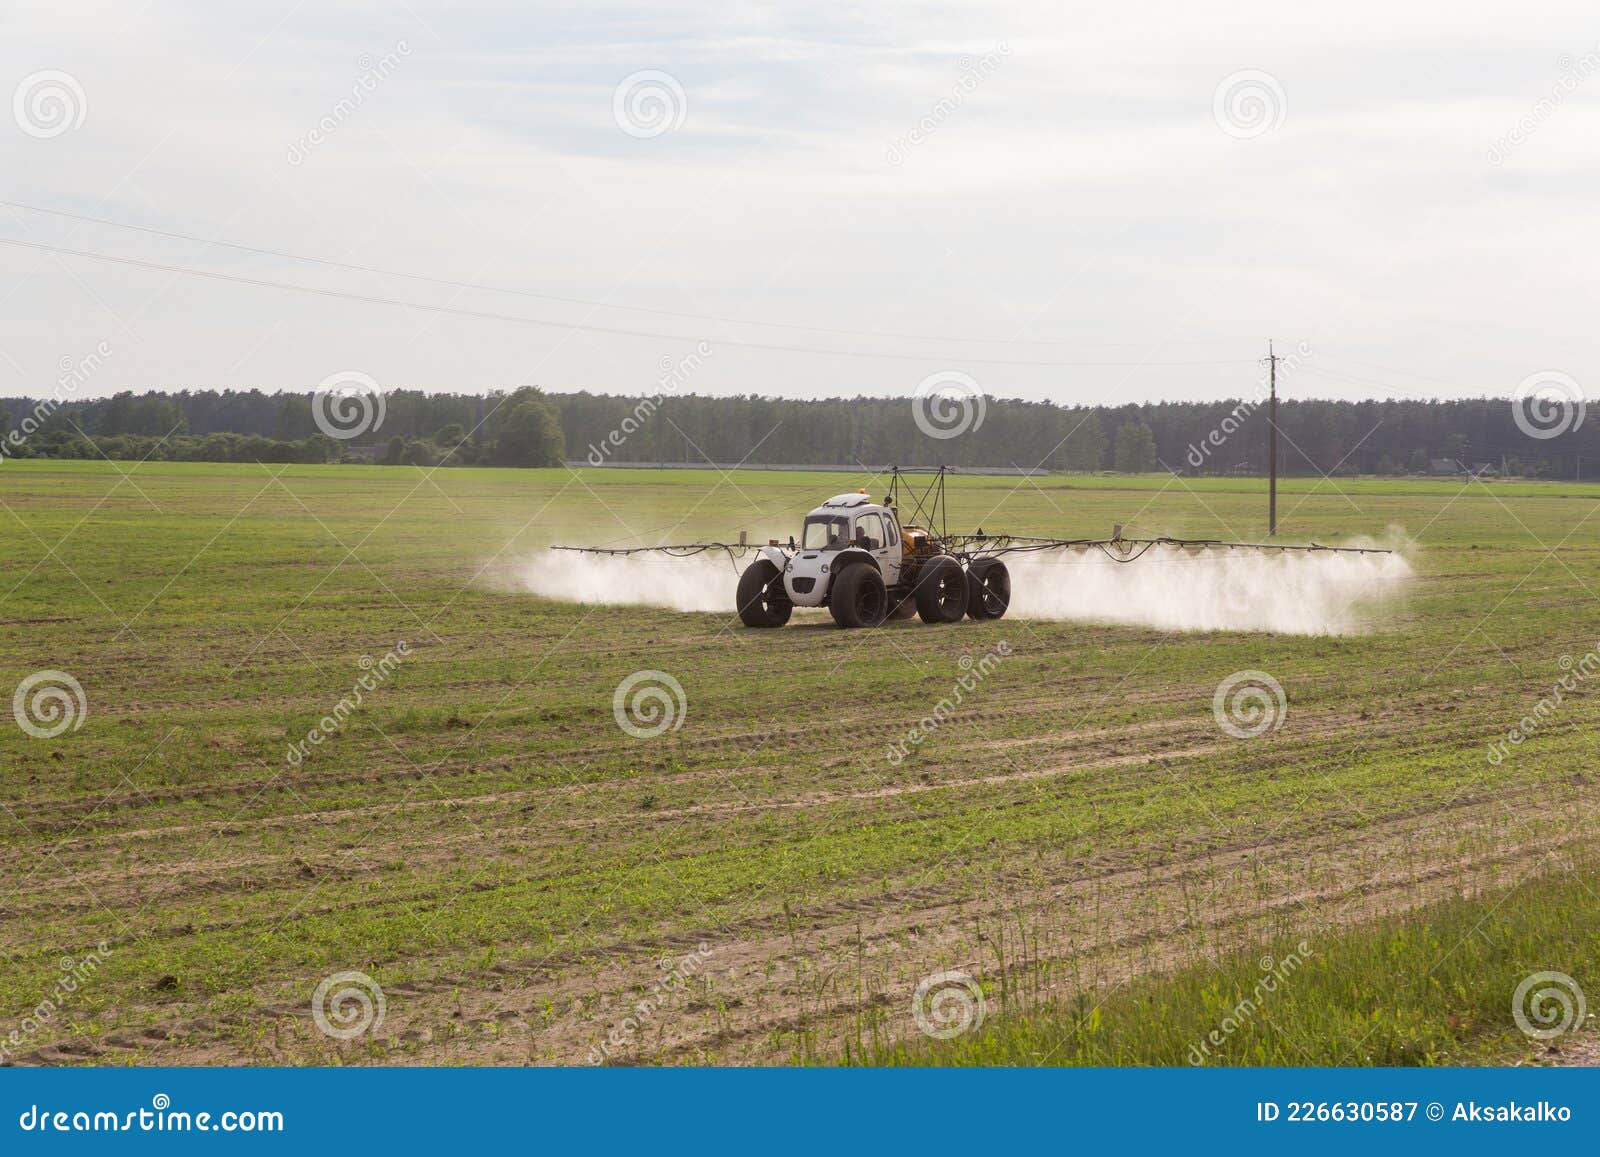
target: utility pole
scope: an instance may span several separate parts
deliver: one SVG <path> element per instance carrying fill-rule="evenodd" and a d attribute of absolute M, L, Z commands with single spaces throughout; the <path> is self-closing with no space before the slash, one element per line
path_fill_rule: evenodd
<path fill-rule="evenodd" d="M 1269 338 L 1269 366 L 1270 388 L 1269 435 L 1269 537 L 1276 537 L 1276 494 L 1278 463 L 1278 417 L 1276 383 L 1276 365 L 1278 361 Z"/>

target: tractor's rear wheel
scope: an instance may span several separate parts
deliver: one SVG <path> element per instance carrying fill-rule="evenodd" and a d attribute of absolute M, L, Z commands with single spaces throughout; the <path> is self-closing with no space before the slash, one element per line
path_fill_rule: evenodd
<path fill-rule="evenodd" d="M 883 622 L 888 610 L 888 595 L 882 576 L 874 567 L 863 562 L 847 565 L 845 570 L 834 578 L 829 600 L 830 610 L 835 620 L 841 627 L 850 628 L 876 627 Z"/>
<path fill-rule="evenodd" d="M 739 580 L 737 592 L 738 613 L 745 626 L 753 628 L 775 628 L 783 626 L 790 618 L 793 606 L 784 587 L 782 573 L 776 565 L 767 559 L 759 559 L 746 568 Z"/>
<path fill-rule="evenodd" d="M 918 578 L 915 594 L 917 610 L 924 623 L 953 623 L 959 621 L 967 610 L 968 592 L 966 576 L 958 562 L 950 556 L 936 556 L 923 563 Z"/>
<path fill-rule="evenodd" d="M 996 559 L 980 559 L 971 563 L 967 572 L 968 598 L 966 613 L 975 620 L 999 619 L 1007 612 L 1011 595 L 1011 587 L 1008 570 L 1003 561 Z"/>

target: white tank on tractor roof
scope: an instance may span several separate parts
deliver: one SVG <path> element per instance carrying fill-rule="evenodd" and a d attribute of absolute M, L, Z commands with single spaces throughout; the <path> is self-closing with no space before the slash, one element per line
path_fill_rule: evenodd
<path fill-rule="evenodd" d="M 871 498 L 865 493 L 857 491 L 841 494 L 827 500 L 812 513 L 818 513 L 828 509 L 851 508 L 871 504 Z"/>

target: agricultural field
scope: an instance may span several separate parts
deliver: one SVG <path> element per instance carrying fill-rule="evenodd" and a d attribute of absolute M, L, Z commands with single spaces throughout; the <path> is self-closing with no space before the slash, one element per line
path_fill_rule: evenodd
<path fill-rule="evenodd" d="M 838 474 L 9 461 L 0 467 L 0 699 L 25 717 L 0 721 L 0 1050 L 14 1064 L 678 1064 L 884 1061 L 1186 1063 L 1188 1030 L 1096 1048 L 1083 1035 L 1143 1007 L 1200 1032 L 1267 958 L 1306 958 L 1307 987 L 1210 1051 L 1205 1063 L 1573 1059 L 1594 1038 L 1586 1026 L 1550 1044 L 1512 1031 L 1510 978 L 1545 970 L 1600 982 L 1597 940 L 1517 923 L 1571 904 L 1562 927 L 1593 923 L 1597 706 L 1588 684 L 1600 643 L 1600 486 L 1449 480 L 1289 480 L 1280 494 L 1281 540 L 1402 544 L 1411 575 L 1336 636 L 1037 618 L 840 632 L 823 611 L 766 633 L 738 626 L 729 565 L 722 613 L 558 601 L 529 593 L 569 560 L 545 545 L 786 538 L 823 496 L 883 479 Z M 1259 479 L 953 477 L 949 524 L 1045 534 L 1261 538 L 1266 499 Z M 1285 695 L 1272 727 L 1244 738 L 1221 726 L 1213 696 L 1235 672 L 1270 673 Z M 927 980 L 960 972 L 980 991 L 985 1023 L 948 1040 Z M 1326 969 L 1359 958 L 1364 1014 L 1319 1017 L 1307 994 L 1340 988 Z M 681 686 L 630 715 L 613 707 L 622 683 L 643 671 Z M 68 674 L 83 691 L 41 704 L 9 693 L 42 671 Z M 899 760 L 885 754 L 976 669 L 983 674 Z M 1445 982 L 1480 957 L 1504 1003 Z"/>

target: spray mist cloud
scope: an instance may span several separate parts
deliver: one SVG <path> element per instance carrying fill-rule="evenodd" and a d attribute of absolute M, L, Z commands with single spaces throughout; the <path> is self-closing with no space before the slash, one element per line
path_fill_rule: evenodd
<path fill-rule="evenodd" d="M 1007 556 L 1012 578 L 1010 617 L 1139 625 L 1179 631 L 1243 630 L 1302 635 L 1343 635 L 1375 629 L 1413 572 L 1401 554 L 1377 555 L 1207 550 L 1154 547 L 1132 562 L 1118 563 L 1097 551 L 1056 551 Z M 651 554 L 617 557 L 546 551 L 515 569 L 514 587 L 545 598 L 584 604 L 656 606 L 681 612 L 732 613 L 738 572 L 721 553 L 680 558 Z"/>

